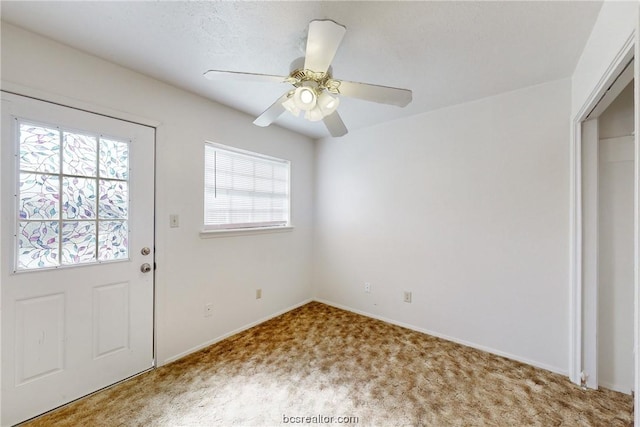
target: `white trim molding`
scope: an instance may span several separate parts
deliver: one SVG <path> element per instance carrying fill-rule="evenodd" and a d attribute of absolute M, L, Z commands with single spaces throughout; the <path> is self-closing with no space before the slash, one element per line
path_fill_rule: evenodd
<path fill-rule="evenodd" d="M 535 361 L 505 352 L 500 351 L 492 348 L 456 338 L 443 334 L 402 322 L 391 319 L 364 311 L 356 309 L 327 300 L 319 298 L 314 298 L 315 301 L 337 308 L 395 325 L 421 333 L 439 338 L 458 344 L 519 362 L 565 376 L 567 375 L 567 371 L 556 367 Z"/>
<path fill-rule="evenodd" d="M 156 120 L 109 108 L 89 102 L 43 90 L 30 87 L 4 80 L 1 80 L 0 87 L 1 91 L 60 105 L 84 111 L 146 126 L 156 128 L 161 127 L 161 122 Z"/>
<path fill-rule="evenodd" d="M 312 299 L 306 299 L 306 300 L 283 309 L 236 329 L 198 345 L 178 354 L 168 357 L 156 365 L 159 367 L 168 364 L 219 342 L 227 338 L 249 329 L 262 323 L 303 306 L 313 301 Z"/>
<path fill-rule="evenodd" d="M 638 10 L 637 25 L 635 30 L 634 63 L 634 77 L 635 81 L 634 90 L 634 149 L 635 153 L 634 162 L 634 198 L 634 286 L 634 374 L 634 423 L 635 427 L 640 427 L 640 272 L 639 274 L 640 266 L 640 9 Z"/>
<path fill-rule="evenodd" d="M 570 167 L 570 317 L 569 376 L 571 381 L 577 384 L 581 384 L 582 374 L 582 253 L 582 216 L 580 208 L 582 204 L 581 195 L 582 184 L 581 179 L 581 123 L 573 121 L 571 130 Z"/>
<path fill-rule="evenodd" d="M 275 226 L 273 227 L 255 227 L 240 229 L 219 229 L 215 230 L 209 229 L 204 229 L 200 231 L 200 238 L 213 238 L 237 236 L 242 236 L 274 233 L 294 231 L 294 226 Z"/>

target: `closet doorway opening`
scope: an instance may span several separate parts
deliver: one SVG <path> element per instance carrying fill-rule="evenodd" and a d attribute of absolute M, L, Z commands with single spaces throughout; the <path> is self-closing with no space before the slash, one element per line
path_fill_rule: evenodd
<path fill-rule="evenodd" d="M 622 62 L 603 92 L 586 112 L 578 124 L 576 143 L 574 154 L 577 166 L 574 177 L 576 184 L 574 239 L 574 307 L 575 360 L 571 374 L 573 381 L 593 390 L 602 387 L 632 395 L 635 387 L 634 333 L 635 287 L 634 283 L 635 249 L 635 208 L 636 200 L 635 177 L 635 114 L 634 62 L 632 57 Z"/>

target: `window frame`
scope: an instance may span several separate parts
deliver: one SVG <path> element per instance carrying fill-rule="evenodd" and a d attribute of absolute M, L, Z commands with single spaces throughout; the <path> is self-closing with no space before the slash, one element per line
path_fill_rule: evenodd
<path fill-rule="evenodd" d="M 291 219 L 292 215 L 291 172 L 291 160 L 280 158 L 211 141 L 205 139 L 204 148 L 204 173 L 203 182 L 204 186 L 203 190 L 203 226 L 200 235 L 204 237 L 230 236 L 243 234 L 257 234 L 293 230 Z M 206 151 L 208 147 L 257 160 L 261 159 L 270 162 L 280 163 L 287 166 L 286 207 L 286 221 L 280 221 L 256 222 L 238 223 L 218 224 L 206 224 L 207 208 L 207 191 L 208 189 L 206 175 L 209 167 Z M 215 164 L 213 167 L 215 175 Z"/>

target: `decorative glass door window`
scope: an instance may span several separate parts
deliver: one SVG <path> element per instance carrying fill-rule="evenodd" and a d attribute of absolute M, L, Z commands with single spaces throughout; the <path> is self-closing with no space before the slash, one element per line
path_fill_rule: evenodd
<path fill-rule="evenodd" d="M 17 270 L 29 270 L 128 259 L 129 163 L 129 142 L 47 125 L 31 123 L 17 119 L 19 152 L 18 158 L 17 225 Z"/>

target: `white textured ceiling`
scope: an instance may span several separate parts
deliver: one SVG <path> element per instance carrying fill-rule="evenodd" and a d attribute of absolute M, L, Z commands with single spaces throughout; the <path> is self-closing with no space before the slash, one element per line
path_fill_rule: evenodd
<path fill-rule="evenodd" d="M 288 89 L 288 84 L 268 83 L 215 82 L 204 79 L 202 75 L 208 69 L 287 75 L 291 61 L 303 55 L 308 22 L 314 19 L 332 19 L 346 26 L 347 33 L 333 63 L 334 78 L 413 89 L 413 102 L 402 108 L 343 98 L 339 111 L 348 129 L 355 129 L 548 81 L 570 77 L 601 7 L 600 1 L 466 2 L 348 2 L 344 1 L 266 2 L 133 2 L 41 2 L 1 1 L 1 18 L 6 21 L 206 97 L 254 116 L 258 115 Z M 284 113 L 276 124 L 316 138 L 329 135 L 322 123 L 313 123 Z"/>

